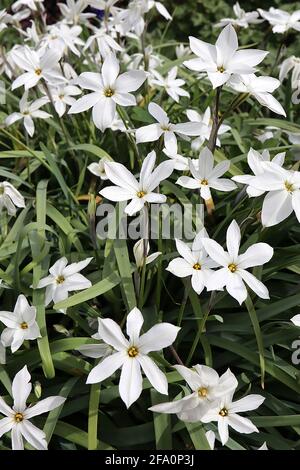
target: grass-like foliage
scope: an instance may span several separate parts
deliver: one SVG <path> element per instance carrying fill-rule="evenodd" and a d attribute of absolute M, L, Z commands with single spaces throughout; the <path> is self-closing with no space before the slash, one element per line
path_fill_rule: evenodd
<path fill-rule="evenodd" d="M 52 449 L 69 450 L 140 449 L 253 450 L 262 448 L 287 450 L 300 449 L 300 329 L 300 191 L 299 150 L 300 52 L 299 48 L 300 2 L 241 2 L 235 6 L 223 1 L 155 1 L 69 0 L 61 3 L 38 0 L 5 1 L 0 12 L 0 355 L 0 449 Z"/>

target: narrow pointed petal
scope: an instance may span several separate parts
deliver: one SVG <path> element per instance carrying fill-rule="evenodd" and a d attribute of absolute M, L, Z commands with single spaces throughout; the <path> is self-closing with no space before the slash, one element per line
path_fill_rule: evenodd
<path fill-rule="evenodd" d="M 272 191 L 266 195 L 263 203 L 262 212 L 262 224 L 267 227 L 273 226 L 278 224 L 287 218 L 293 212 L 292 199 L 291 195 L 287 191 L 281 190 L 276 191 Z"/>
<path fill-rule="evenodd" d="M 32 445 L 35 449 L 40 450 L 47 450 L 47 445 L 46 436 L 44 432 L 36 427 L 31 422 L 27 420 L 23 420 L 20 424 L 20 430 L 23 436 L 28 443 Z"/>
<path fill-rule="evenodd" d="M 12 393 L 14 400 L 14 410 L 21 412 L 25 411 L 26 406 L 26 402 L 32 388 L 32 384 L 30 383 L 31 377 L 28 371 L 27 366 L 25 366 L 16 374 L 12 384 Z"/>
<path fill-rule="evenodd" d="M 11 417 L 7 417 L 0 420 L 0 437 L 4 436 L 2 435 L 10 431 L 15 425 L 13 418 L 10 416 Z"/>
<path fill-rule="evenodd" d="M 228 422 L 228 418 L 222 418 L 218 419 L 218 430 L 222 445 L 225 445 L 227 442 L 229 438 Z"/>
<path fill-rule="evenodd" d="M 180 329 L 180 328 L 173 325 L 169 323 L 162 323 L 154 325 L 154 326 L 139 338 L 139 347 L 142 354 L 146 354 L 153 351 L 159 351 L 164 348 L 170 346 L 175 340 Z"/>
<path fill-rule="evenodd" d="M 261 395 L 255 394 L 251 394 L 243 398 L 232 403 L 230 407 L 230 411 L 234 413 L 239 413 L 247 411 L 251 411 L 257 409 L 263 403 L 265 399 L 266 398 Z"/>
<path fill-rule="evenodd" d="M 144 322 L 144 319 L 141 312 L 138 308 L 133 308 L 127 317 L 126 324 L 126 331 L 132 343 L 135 344 L 137 343 L 140 333 L 142 327 Z"/>
<path fill-rule="evenodd" d="M 246 434 L 250 434 L 254 432 L 259 432 L 256 426 L 247 418 L 235 414 L 229 416 L 229 425 L 235 430 L 240 433 Z"/>
<path fill-rule="evenodd" d="M 166 378 L 164 374 L 158 367 L 151 358 L 145 355 L 138 355 L 138 360 L 146 376 L 154 388 L 159 392 L 166 395 L 168 394 L 168 383 Z"/>
<path fill-rule="evenodd" d="M 247 271 L 242 269 L 239 269 L 239 273 L 242 278 L 251 289 L 261 298 L 266 299 L 270 299 L 269 292 L 266 286 L 253 275 Z"/>
<path fill-rule="evenodd" d="M 39 402 L 34 405 L 27 408 L 25 413 L 26 419 L 30 419 L 33 417 L 52 410 L 60 406 L 64 403 L 66 399 L 65 397 L 57 396 L 52 396 L 45 399 L 39 401 Z"/>
<path fill-rule="evenodd" d="M 126 355 L 122 352 L 118 352 L 106 358 L 99 364 L 92 369 L 88 376 L 86 383 L 91 384 L 101 382 L 107 378 L 114 374 L 115 371 L 121 367 L 126 359 Z"/>
<path fill-rule="evenodd" d="M 0 398 L 0 413 L 6 416 L 10 416 L 15 413 L 14 412 L 10 406 L 9 407 L 1 396 Z M 2 422 L 1 420 L 0 423 Z"/>
<path fill-rule="evenodd" d="M 139 191 L 139 187 L 138 183 L 136 179 L 128 169 L 123 165 L 119 163 L 115 162 L 105 162 L 104 167 L 105 165 L 105 172 L 109 180 L 116 185 L 121 187 L 129 191 L 135 192 Z"/>
<path fill-rule="evenodd" d="M 160 106 L 155 103 L 151 102 L 148 107 L 148 110 L 151 115 L 161 124 L 165 124 L 169 123 L 169 119 L 167 114 L 166 113 Z"/>
<path fill-rule="evenodd" d="M 227 279 L 226 285 L 226 289 L 230 295 L 238 301 L 240 305 L 246 300 L 247 296 L 247 290 L 244 283 L 242 278 L 240 274 L 234 273 L 230 273 L 230 274 Z"/>
<path fill-rule="evenodd" d="M 185 259 L 181 258 L 174 258 L 169 264 L 166 269 L 166 270 L 170 272 L 176 276 L 182 278 L 189 276 L 193 274 L 194 270 L 191 264 L 186 261 Z"/>
<path fill-rule="evenodd" d="M 108 319 L 99 319 L 99 325 L 98 332 L 101 339 L 106 343 L 114 347 L 117 351 L 122 351 L 127 348 L 129 343 L 124 336 L 119 326 L 116 322 L 111 319 L 107 318 Z"/>
<path fill-rule="evenodd" d="M 119 384 L 119 388 L 120 396 L 128 409 L 140 396 L 142 391 L 142 376 L 139 363 L 137 359 L 131 358 L 127 358 L 124 363 L 122 368 L 120 380 Z"/>
<path fill-rule="evenodd" d="M 209 256 L 216 262 L 221 266 L 227 267 L 230 262 L 230 258 L 228 254 L 216 241 L 206 238 L 204 238 L 202 242 L 205 249 Z"/>
<path fill-rule="evenodd" d="M 12 446 L 12 450 L 24 450 L 24 445 L 22 436 L 21 432 L 20 427 L 19 425 L 15 425 L 12 429 L 11 432 Z"/>
<path fill-rule="evenodd" d="M 236 221 L 234 220 L 233 220 L 227 230 L 226 239 L 227 249 L 230 256 L 233 260 L 237 259 L 240 246 L 241 236 L 240 229 Z"/>
<path fill-rule="evenodd" d="M 256 243 L 248 248 L 245 253 L 240 255 L 238 261 L 239 268 L 246 269 L 250 267 L 259 266 L 269 262 L 273 255 L 274 251 L 272 247 L 266 243 Z"/>

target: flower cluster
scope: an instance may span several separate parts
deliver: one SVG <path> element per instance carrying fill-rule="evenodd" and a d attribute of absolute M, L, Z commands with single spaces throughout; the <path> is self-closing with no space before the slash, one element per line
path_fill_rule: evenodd
<path fill-rule="evenodd" d="M 170 391 L 170 377 L 182 389 L 175 399 L 146 407 L 152 412 L 174 414 L 185 423 L 200 423 L 209 445 L 213 450 L 216 436 L 223 446 L 229 443 L 229 426 L 237 433 L 248 434 L 259 431 L 251 420 L 238 414 L 258 409 L 265 399 L 263 395 L 245 392 L 242 398 L 234 398 L 235 393 L 242 395 L 243 380 L 222 364 L 218 367 L 222 374 L 204 364 L 189 367 L 206 330 L 206 321 L 217 300 L 224 299 L 233 309 L 244 303 L 251 316 L 261 363 L 261 384 L 264 379 L 263 346 L 261 342 L 259 321 L 251 310 L 251 303 L 270 299 L 268 270 L 275 253 L 265 229 L 278 225 L 291 216 L 300 223 L 300 162 L 292 164 L 283 152 L 271 155 L 267 148 L 246 148 L 239 136 L 233 116 L 242 106 L 268 113 L 266 133 L 258 137 L 262 145 L 277 132 L 279 117 L 287 117 L 279 95 L 273 96 L 292 69 L 292 89 L 300 88 L 300 59 L 294 56 L 286 58 L 280 65 L 279 78 L 261 74 L 268 51 L 239 45 L 238 32 L 267 21 L 274 33 L 285 34 L 291 30 L 300 31 L 300 11 L 290 13 L 275 8 L 246 12 L 236 3 L 234 7 L 235 18 L 223 18 L 215 26 L 221 29 L 214 45 L 190 35 L 188 48 L 182 44 L 174 48 L 174 60 L 164 57 L 159 48 L 145 44 L 148 22 L 153 15 L 171 23 L 172 16 L 163 3 L 152 0 L 129 0 L 127 7 L 117 0 L 70 0 L 58 4 L 61 14 L 55 24 L 49 24 L 44 0 L 19 0 L 0 12 L 0 35 L 9 28 L 18 39 L 11 48 L 1 48 L 0 72 L 8 83 L 11 102 L 5 106 L 1 131 L 5 140 L 3 157 L 19 158 L 20 163 L 11 168 L 1 168 L 0 197 L 1 232 L 0 285 L 11 294 L 2 296 L 9 310 L 0 310 L 1 334 L 0 362 L 4 364 L 6 348 L 10 359 L 30 357 L 11 383 L 11 399 L 0 398 L 0 437 L 10 433 L 13 450 L 24 449 L 24 441 L 38 450 L 47 449 L 50 436 L 31 423 L 31 418 L 63 406 L 66 396 L 50 396 L 33 404 L 31 376 L 27 370 L 38 362 L 26 350 L 35 347 L 47 380 L 54 376 L 46 372 L 52 355 L 71 350 L 70 357 L 81 362 L 83 356 L 97 360 L 92 367 L 86 360 L 83 370 L 86 385 L 102 383 L 109 391 L 113 386 L 128 410 L 140 398 L 144 390 L 151 388 L 166 396 Z M 167 246 L 159 236 L 158 250 L 150 254 L 149 205 L 165 205 L 171 200 L 181 203 L 204 204 L 205 213 L 191 243 L 184 236 Z M 95 231 L 96 206 L 103 202 L 124 203 L 124 213 L 131 217 L 143 214 L 145 233 L 134 244 L 100 240 Z M 190 355 L 178 355 L 178 341 L 191 333 L 185 322 L 184 311 L 188 298 L 200 313 Z M 184 297 L 179 311 L 164 314 L 161 308 L 161 289 L 171 298 L 169 287 L 173 283 L 181 289 L 181 281 L 184 285 Z M 53 317 L 60 318 L 54 328 L 78 339 L 61 348 L 57 343 L 51 348 L 48 341 Z M 243 156 L 237 156 L 225 142 L 232 135 Z M 12 254 L 22 277 L 14 277 L 15 268 L 4 260 Z M 210 344 L 203 343 L 208 364 L 212 364 Z M 244 174 L 242 169 L 246 156 L 252 174 Z M 242 215 L 232 215 L 241 201 L 244 205 Z M 278 73 L 280 53 L 269 75 Z M 296 138 L 289 126 L 283 127 L 290 139 Z M 156 277 L 156 294 L 152 296 L 152 274 Z M 299 314 L 290 319 L 295 326 L 300 326 Z M 212 422 L 217 422 L 218 436 L 211 431 Z M 59 363 L 62 371 L 68 366 L 66 358 Z M 299 274 L 299 266 L 291 265 L 288 269 Z M 28 214 L 35 214 L 24 229 Z M 206 97 L 197 103 L 201 90 Z M 9 226 L 16 220 L 16 225 L 9 234 Z M 270 121 L 270 113 L 275 113 L 276 121 Z M 84 152 L 94 154 L 90 162 Z M 93 338 L 82 338 L 82 330 Z M 73 375 L 79 375 L 72 362 Z"/>

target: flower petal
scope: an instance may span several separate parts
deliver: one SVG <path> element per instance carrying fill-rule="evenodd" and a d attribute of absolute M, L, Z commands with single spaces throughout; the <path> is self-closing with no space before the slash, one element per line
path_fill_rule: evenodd
<path fill-rule="evenodd" d="M 111 319 L 107 318 L 108 319 L 99 319 L 99 325 L 98 332 L 101 339 L 106 343 L 114 347 L 116 350 L 121 351 L 128 348 L 129 343 L 122 333 L 121 329 L 117 323 Z"/>
<path fill-rule="evenodd" d="M 136 130 L 136 139 L 137 143 L 150 142 L 157 141 L 163 133 L 163 131 L 160 126 L 160 125 L 155 123 L 145 126 L 143 126 Z"/>
<path fill-rule="evenodd" d="M 256 426 L 247 418 L 245 418 L 236 414 L 232 414 L 234 415 L 230 415 L 228 419 L 229 423 L 230 426 L 239 433 L 248 434 L 255 432 L 259 432 Z"/>
<path fill-rule="evenodd" d="M 137 180 L 127 168 L 123 165 L 119 163 L 113 162 L 105 162 L 104 167 L 105 165 L 105 170 L 106 174 L 110 181 L 111 181 L 116 185 L 121 187 L 136 194 L 139 190 L 139 186 Z"/>
<path fill-rule="evenodd" d="M 116 104 L 112 98 L 108 98 L 104 96 L 94 104 L 92 112 L 93 121 L 96 127 L 103 132 L 110 127 L 113 122 L 116 115 Z"/>
<path fill-rule="evenodd" d="M 149 330 L 139 338 L 139 342 L 138 346 L 142 354 L 146 354 L 153 351 L 159 351 L 166 347 L 170 346 L 175 340 L 180 329 L 180 328 L 173 325 L 169 323 L 161 323 L 155 325 Z"/>
<path fill-rule="evenodd" d="M 240 255 L 238 259 L 238 264 L 239 268 L 244 269 L 256 266 L 260 266 L 270 261 L 274 253 L 273 248 L 269 244 L 265 243 L 256 243 L 248 248 L 245 253 Z"/>
<path fill-rule="evenodd" d="M 229 226 L 227 230 L 226 239 L 227 249 L 229 254 L 233 261 L 237 260 L 240 244 L 241 238 L 241 234 L 240 229 L 236 221 L 234 219 Z"/>
<path fill-rule="evenodd" d="M 144 71 L 133 70 L 124 73 L 119 76 L 116 81 L 116 90 L 121 93 L 128 92 L 136 91 L 143 84 L 147 77 Z"/>
<path fill-rule="evenodd" d="M 153 102 L 151 102 L 148 107 L 148 110 L 151 115 L 161 124 L 167 124 L 169 123 L 169 119 L 167 114 L 160 106 Z"/>
<path fill-rule="evenodd" d="M 166 270 L 170 272 L 176 276 L 182 278 L 189 276 L 193 274 L 194 270 L 190 263 L 189 263 L 184 259 L 179 257 L 172 260 L 167 267 Z"/>
<path fill-rule="evenodd" d="M 123 352 L 118 352 L 106 358 L 93 368 L 89 374 L 86 383 L 91 384 L 101 382 L 107 378 L 114 374 L 114 372 L 122 366 L 127 357 Z"/>
<path fill-rule="evenodd" d="M 117 58 L 116 58 L 114 54 L 108 54 L 105 58 L 103 64 L 101 72 L 102 73 L 103 83 L 104 87 L 110 88 L 114 88 L 115 82 L 118 76 L 119 72 L 119 62 Z"/>
<path fill-rule="evenodd" d="M 28 443 L 32 445 L 35 449 L 40 450 L 47 450 L 47 444 L 46 437 L 45 433 L 41 430 L 39 429 L 29 421 L 28 420 L 24 420 L 18 425 L 20 428 L 20 430 L 23 436 Z"/>
<path fill-rule="evenodd" d="M 13 409 L 17 412 L 21 412 L 21 413 L 25 410 L 26 406 L 26 402 L 32 388 L 32 384 L 30 383 L 31 377 L 29 373 L 26 365 L 16 374 L 12 383 L 12 395 L 14 400 L 14 404 Z"/>
<path fill-rule="evenodd" d="M 144 319 L 141 312 L 138 308 L 133 308 L 127 317 L 126 324 L 126 332 L 130 339 L 132 344 L 136 344 L 140 335 L 140 332 L 144 322 Z"/>
<path fill-rule="evenodd" d="M 232 403 L 230 407 L 230 412 L 235 413 L 239 413 L 247 411 L 251 411 L 257 409 L 263 403 L 265 399 L 266 398 L 261 395 L 255 394 L 251 394 L 244 397 L 243 398 Z"/>
<path fill-rule="evenodd" d="M 242 278 L 246 283 L 260 298 L 265 299 L 270 299 L 269 292 L 266 286 L 253 275 L 247 271 L 242 269 L 239 269 L 239 273 Z"/>
<path fill-rule="evenodd" d="M 230 262 L 230 257 L 228 253 L 215 241 L 207 238 L 204 238 L 202 241 L 204 247 L 209 256 L 216 262 L 221 266 L 227 267 Z"/>
<path fill-rule="evenodd" d="M 152 359 L 145 355 L 138 355 L 137 358 L 146 376 L 150 382 L 153 387 L 159 392 L 166 395 L 168 394 L 168 382 L 165 375 L 158 367 Z"/>
<path fill-rule="evenodd" d="M 25 413 L 26 419 L 30 419 L 35 416 L 48 412 L 60 406 L 64 403 L 66 399 L 65 397 L 57 396 L 52 396 L 47 398 L 40 401 L 34 405 L 26 409 Z"/>
<path fill-rule="evenodd" d="M 137 359 L 133 358 L 127 358 L 124 363 L 122 367 L 121 375 L 119 384 L 119 388 L 120 396 L 128 409 L 138 398 L 141 394 L 142 390 L 142 376 L 139 363 Z"/>
<path fill-rule="evenodd" d="M 243 276 L 236 273 L 230 273 L 229 271 L 229 275 L 227 279 L 226 285 L 226 289 L 230 295 L 238 301 L 240 305 L 246 300 L 247 296 L 247 290 L 241 276 Z"/>

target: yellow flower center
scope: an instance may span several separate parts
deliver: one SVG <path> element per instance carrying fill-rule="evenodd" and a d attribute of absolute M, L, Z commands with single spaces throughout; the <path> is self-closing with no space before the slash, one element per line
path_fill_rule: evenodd
<path fill-rule="evenodd" d="M 56 279 L 56 283 L 58 284 L 62 284 L 65 280 L 65 277 L 61 275 L 59 275 Z"/>
<path fill-rule="evenodd" d="M 143 191 L 139 191 L 137 194 L 138 199 L 139 198 L 143 198 L 146 194 L 147 193 Z"/>
<path fill-rule="evenodd" d="M 207 397 L 208 391 L 209 390 L 205 387 L 202 387 L 198 389 L 198 395 L 200 398 L 204 398 Z"/>
<path fill-rule="evenodd" d="M 24 417 L 22 413 L 18 412 L 17 412 L 14 417 L 15 422 L 19 423 L 23 421 Z"/>
<path fill-rule="evenodd" d="M 28 326 L 27 322 L 22 322 L 20 325 L 21 329 L 25 329 L 23 330 L 28 329 Z"/>
<path fill-rule="evenodd" d="M 38 76 L 40 76 L 42 72 L 42 69 L 38 68 L 35 70 L 35 74 Z"/>
<path fill-rule="evenodd" d="M 224 417 L 228 416 L 228 410 L 226 408 L 222 408 L 219 412 L 219 415 L 222 417 Z"/>
<path fill-rule="evenodd" d="M 217 69 L 220 73 L 224 73 L 225 71 L 225 69 L 223 65 L 221 67 L 220 65 Z"/>
<path fill-rule="evenodd" d="M 29 111 L 27 111 L 27 110 L 23 112 L 24 117 L 25 116 L 30 114 Z"/>
<path fill-rule="evenodd" d="M 105 90 L 104 93 L 105 96 L 111 98 L 114 94 L 114 90 L 113 90 L 110 88 L 109 88 Z"/>
<path fill-rule="evenodd" d="M 63 100 L 65 96 L 64 94 L 60 94 L 59 97 L 60 100 Z"/>
<path fill-rule="evenodd" d="M 193 265 L 193 269 L 197 270 L 201 270 L 201 266 L 200 263 L 196 263 Z"/>
<path fill-rule="evenodd" d="M 133 346 L 131 346 L 128 350 L 127 352 L 129 357 L 134 358 L 139 354 L 139 351 L 137 347 Z"/>
<path fill-rule="evenodd" d="M 233 273 L 237 271 L 237 265 L 233 263 L 232 263 L 228 265 L 228 269 Z"/>
<path fill-rule="evenodd" d="M 286 190 L 290 193 L 294 191 L 294 185 L 291 183 L 287 181 L 285 181 L 285 186 Z"/>
<path fill-rule="evenodd" d="M 161 125 L 161 129 L 164 131 L 170 131 L 170 126 L 167 125 L 163 125 L 162 127 Z"/>
<path fill-rule="evenodd" d="M 5 191 L 4 186 L 0 186 L 0 195 L 3 195 Z"/>
<path fill-rule="evenodd" d="M 201 179 L 201 185 L 208 185 L 208 180 L 207 179 L 203 179 L 202 181 Z"/>

